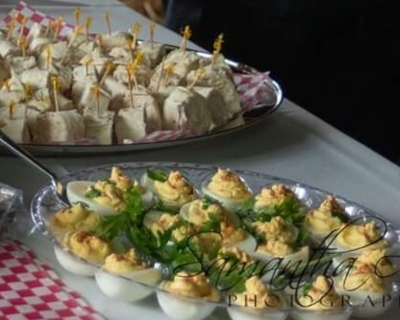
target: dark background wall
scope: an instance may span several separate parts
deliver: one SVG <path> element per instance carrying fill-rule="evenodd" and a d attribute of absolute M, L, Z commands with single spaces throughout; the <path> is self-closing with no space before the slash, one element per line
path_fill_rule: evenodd
<path fill-rule="evenodd" d="M 254 66 L 262 70 L 270 70 L 273 77 L 281 83 L 287 97 L 391 160 L 396 161 L 400 156 L 400 134 L 396 112 L 400 105 L 398 95 L 400 87 L 400 14 L 395 10 L 394 1 L 360 0 L 261 0 L 253 1 L 169 0 L 169 5 L 166 15 L 166 26 L 178 31 L 186 24 L 192 25 L 193 33 L 192 40 L 202 46 L 211 49 L 214 38 L 222 31 L 225 35 L 224 54 L 228 57 Z"/>

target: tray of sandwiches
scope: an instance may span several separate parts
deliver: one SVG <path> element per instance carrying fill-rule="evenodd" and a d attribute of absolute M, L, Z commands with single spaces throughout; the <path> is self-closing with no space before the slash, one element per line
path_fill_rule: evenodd
<path fill-rule="evenodd" d="M 279 107 L 284 97 L 279 84 L 270 77 L 269 72 L 261 72 L 249 66 L 226 59 L 222 54 L 223 40 L 222 34 L 215 39 L 211 54 L 187 49 L 187 44 L 191 34 L 190 26 L 183 28 L 181 46 L 174 46 L 153 41 L 155 25 L 148 25 L 149 40 L 142 41 L 137 38 L 142 25 L 135 23 L 129 31 L 112 31 L 110 27 L 107 33 L 95 34 L 90 31 L 91 17 L 81 18 L 77 8 L 76 23 L 72 25 L 65 22 L 62 17 L 50 17 L 22 2 L 4 18 L 5 24 L 0 33 L 0 129 L 36 155 L 53 154 L 92 154 L 131 151 L 164 147 L 192 142 L 245 129 L 264 119 Z M 110 21 L 106 13 L 105 20 Z"/>

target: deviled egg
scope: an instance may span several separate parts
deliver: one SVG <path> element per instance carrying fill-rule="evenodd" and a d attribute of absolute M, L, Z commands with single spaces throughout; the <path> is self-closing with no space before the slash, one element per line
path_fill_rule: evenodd
<path fill-rule="evenodd" d="M 326 240 L 330 248 L 336 251 L 340 255 L 334 258 L 333 262 L 335 266 L 339 265 L 349 258 L 354 258 L 360 255 L 363 250 L 381 249 L 389 247 L 389 243 L 383 237 L 374 220 L 361 224 L 357 224 L 347 223 L 334 235 Z"/>
<path fill-rule="evenodd" d="M 295 320 L 316 320 L 320 319 L 333 320 L 347 320 L 350 316 L 352 312 L 352 309 L 336 291 L 334 288 L 333 282 L 323 275 L 318 275 L 315 280 L 307 283 L 303 283 L 301 287 L 300 286 L 291 293 L 293 304 L 291 315 Z"/>
<path fill-rule="evenodd" d="M 251 275 L 257 275 L 262 276 L 263 266 L 259 264 L 259 262 L 246 252 L 236 247 L 228 246 L 222 246 L 215 257 L 212 261 L 207 271 L 214 284 L 222 291 L 232 291 L 239 282 L 237 281 L 232 282 L 232 273 L 237 273 L 239 277 L 243 277 L 247 278 Z"/>
<path fill-rule="evenodd" d="M 183 176 L 180 171 L 173 171 L 168 174 L 160 170 L 149 170 L 141 177 L 141 184 L 153 192 L 167 207 L 176 208 L 180 208 L 184 204 L 194 200 L 198 197 L 196 190 Z"/>
<path fill-rule="evenodd" d="M 280 292 L 275 292 L 268 286 L 257 276 L 252 276 L 245 281 L 245 290 L 239 293 L 229 293 L 227 298 L 228 302 L 227 310 L 232 320 L 283 320 L 288 316 L 289 310 L 283 296 Z"/>
<path fill-rule="evenodd" d="M 162 234 L 171 229 L 173 229 L 170 241 L 175 242 L 181 241 L 197 231 L 194 226 L 188 223 L 182 223 L 183 221 L 181 216 L 175 214 L 167 213 L 160 211 L 152 210 L 147 212 L 144 218 L 143 222 L 144 226 L 150 230 L 156 236 Z"/>
<path fill-rule="evenodd" d="M 170 228 L 175 224 L 179 222 L 181 218 L 179 215 L 161 211 L 159 210 L 151 210 L 145 214 L 143 221 L 143 225 L 149 229 L 152 230 L 154 229 L 154 234 L 156 234 L 158 230 L 159 232 L 163 233 Z"/>
<path fill-rule="evenodd" d="M 62 248 L 56 245 L 55 244 L 54 249 L 55 255 L 57 260 L 64 269 L 76 275 L 89 276 L 89 277 L 94 275 L 97 269 L 96 266 L 76 256 L 69 251 L 65 248 Z"/>
<path fill-rule="evenodd" d="M 93 211 L 103 216 L 114 215 L 124 209 L 126 205 L 125 196 L 125 192 L 133 187 L 138 188 L 142 195 L 142 200 L 145 207 L 151 206 L 153 199 L 151 192 L 143 188 L 139 187 L 136 181 L 133 181 L 117 167 L 112 167 L 110 179 L 100 180 L 94 183 L 91 181 L 72 181 L 67 184 L 67 197 L 70 203 L 75 204 L 73 203 L 81 202 L 85 204 Z"/>
<path fill-rule="evenodd" d="M 92 211 L 88 210 L 86 206 L 81 203 L 76 203 L 70 207 L 61 209 L 54 214 L 49 221 L 50 228 L 55 235 L 62 235 L 68 232 L 79 231 L 77 230 L 87 231 L 93 229 L 100 221 L 100 216 L 96 213 Z"/>
<path fill-rule="evenodd" d="M 275 216 L 268 222 L 255 221 L 253 224 L 257 233 L 263 236 L 266 242 L 259 244 L 253 256 L 261 261 L 266 262 L 276 258 L 282 258 L 281 264 L 286 265 L 294 265 L 300 262 L 306 262 L 309 258 L 309 246 L 299 246 L 297 242 L 299 233 L 296 227 L 279 216 Z"/>
<path fill-rule="evenodd" d="M 299 233 L 298 229 L 293 224 L 288 222 L 279 216 L 275 217 L 271 218 L 271 220 L 266 222 L 258 221 L 253 222 L 252 224 L 256 232 L 265 239 L 269 241 L 278 241 L 283 242 L 288 244 L 292 244 L 296 242 Z"/>
<path fill-rule="evenodd" d="M 275 184 L 271 186 L 263 188 L 260 193 L 255 196 L 254 210 L 258 210 L 268 208 L 274 208 L 283 204 L 284 201 L 290 199 L 296 199 L 294 192 L 285 186 L 281 184 Z"/>
<path fill-rule="evenodd" d="M 154 286 L 158 284 L 161 279 L 161 271 L 162 270 L 150 267 L 138 257 L 134 249 L 130 249 L 128 252 L 119 254 L 113 253 L 107 256 L 103 265 L 95 274 L 96 281 L 99 287 L 104 294 L 113 299 L 124 302 L 130 302 L 142 299 L 150 295 L 154 290 L 150 286 Z"/>
<path fill-rule="evenodd" d="M 280 266 L 285 267 L 294 266 L 300 263 L 306 263 L 309 259 L 309 247 L 305 246 L 298 248 L 296 248 L 288 244 L 284 243 L 280 241 L 267 241 L 266 244 L 258 246 L 256 251 L 253 253 L 253 257 L 263 262 L 267 262 L 277 258 L 280 259 Z"/>
<path fill-rule="evenodd" d="M 92 234 L 86 231 L 79 231 L 67 234 L 66 234 L 63 241 L 62 248 L 55 246 L 55 251 L 56 257 L 62 267 L 74 274 L 89 276 L 93 276 L 97 268 L 97 266 L 103 264 L 105 258 L 112 252 L 111 245 L 107 242 Z"/>
<path fill-rule="evenodd" d="M 245 264 L 251 264 L 256 262 L 256 260 L 250 255 L 245 251 L 238 248 L 239 247 L 231 246 L 223 246 L 219 251 L 217 256 L 216 259 L 223 263 L 228 267 L 230 267 L 232 263 L 236 261 Z M 228 258 L 228 260 L 224 259 Z"/>
<path fill-rule="evenodd" d="M 397 258 L 390 255 L 387 248 L 382 248 L 380 249 L 366 249 L 362 251 L 360 255 L 355 258 L 348 259 L 347 261 L 343 262 L 339 265 L 332 265 L 337 268 L 335 268 L 335 275 L 342 275 L 349 272 L 355 269 L 373 272 L 379 277 L 389 282 L 393 281 L 393 277 L 398 273 L 396 266 L 395 259 L 391 258 Z"/>
<path fill-rule="evenodd" d="M 394 282 L 389 283 L 386 279 L 377 275 L 370 267 L 364 264 L 359 264 L 352 268 L 345 274 L 335 279 L 335 288 L 337 292 L 343 296 L 348 297 L 348 302 L 353 308 L 353 315 L 364 318 L 378 316 L 387 310 L 398 295 L 398 289 Z"/>
<path fill-rule="evenodd" d="M 333 232 L 340 230 L 344 223 L 346 219 L 345 215 L 345 211 L 332 195 L 328 195 L 325 199 L 319 206 L 319 207 L 307 213 L 305 219 L 305 227 L 308 232 L 318 241 L 323 240 Z"/>
<path fill-rule="evenodd" d="M 386 248 L 382 248 L 380 249 L 367 249 L 363 250 L 361 254 L 357 258 L 354 263 L 353 269 L 354 267 L 360 270 L 367 268 L 373 272 L 379 277 L 386 279 L 392 279 L 395 274 L 396 276 L 397 272 L 394 262 L 390 260 L 390 254 Z"/>
<path fill-rule="evenodd" d="M 181 217 L 195 226 L 199 231 L 210 232 L 219 232 L 222 238 L 222 244 L 226 246 L 234 246 L 247 252 L 253 252 L 255 249 L 257 244 L 255 238 L 244 230 L 240 225 L 241 223 L 239 218 L 234 214 L 228 211 L 218 203 L 210 203 L 205 199 L 197 199 L 181 207 L 180 214 Z"/>
<path fill-rule="evenodd" d="M 220 292 L 209 283 L 207 278 L 204 273 L 194 275 L 183 271 L 176 274 L 172 281 L 163 281 L 160 285 L 160 290 L 157 291 L 157 298 L 160 306 L 165 313 L 171 318 L 177 320 L 200 320 L 205 318 L 213 312 L 217 305 L 216 302 L 220 301 Z"/>
<path fill-rule="evenodd" d="M 221 203 L 221 205 L 229 211 L 235 212 L 241 204 L 252 197 L 252 193 L 251 191 L 237 174 L 231 171 L 219 168 L 209 181 L 204 181 L 202 185 L 202 193 L 210 197 Z"/>

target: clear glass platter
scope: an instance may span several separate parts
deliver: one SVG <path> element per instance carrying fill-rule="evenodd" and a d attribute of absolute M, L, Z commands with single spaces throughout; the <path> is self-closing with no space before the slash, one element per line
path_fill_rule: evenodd
<path fill-rule="evenodd" d="M 169 316 L 174 319 L 202 319 L 208 316 L 216 308 L 226 308 L 232 319 L 284 319 L 290 314 L 293 319 L 319 319 L 323 317 L 330 319 L 347 319 L 351 315 L 363 318 L 370 318 L 383 314 L 398 297 L 398 271 L 399 263 L 397 255 L 400 248 L 400 229 L 371 210 L 344 197 L 297 182 L 256 172 L 241 170 L 230 170 L 241 178 L 253 195 L 258 195 L 264 187 L 271 187 L 275 185 L 282 185 L 292 192 L 299 201 L 305 215 L 318 208 L 322 201 L 332 195 L 344 210 L 345 226 L 362 225 L 372 221 L 376 224 L 382 239 L 387 242 L 389 250 L 387 257 L 396 270 L 384 283 L 391 289 L 384 298 L 374 295 L 365 300 L 363 304 L 359 302 L 345 303 L 338 308 L 322 310 L 315 310 L 307 308 L 300 308 L 293 304 L 293 290 L 303 290 L 301 283 L 318 276 L 324 275 L 333 279 L 341 272 L 339 267 L 331 264 L 325 269 L 311 271 L 306 267 L 300 277 L 296 269 L 296 276 L 283 284 L 269 274 L 263 281 L 271 286 L 284 297 L 284 304 L 274 308 L 257 308 L 238 306 L 234 303 L 235 297 L 230 294 L 228 290 L 221 289 L 221 298 L 217 301 L 213 301 L 203 298 L 196 298 L 173 294 L 160 287 L 160 282 L 170 278 L 173 274 L 168 266 L 155 260 L 154 257 L 144 256 L 154 268 L 159 270 L 162 275 L 156 285 L 142 282 L 144 279 L 132 279 L 125 275 L 115 275 L 103 270 L 101 265 L 90 263 L 74 255 L 65 248 L 49 226 L 49 222 L 56 211 L 62 209 L 51 185 L 46 185 L 37 192 L 31 203 L 31 216 L 39 232 L 53 242 L 57 258 L 63 253 L 70 255 L 79 262 L 94 270 L 95 279 L 101 291 L 112 283 L 122 280 L 128 288 L 135 288 L 134 293 L 144 292 L 144 296 L 156 294 L 161 309 Z M 160 169 L 166 172 L 178 170 L 200 195 L 204 195 L 204 182 L 209 180 L 219 168 L 215 166 L 181 163 L 144 162 L 140 163 L 124 163 L 90 168 L 72 173 L 62 178 L 61 182 L 65 185 L 73 181 L 96 181 L 108 179 L 113 166 L 118 167 L 130 178 L 140 181 L 142 176 L 150 169 Z M 321 251 L 322 245 L 329 243 L 330 236 L 319 243 L 310 233 L 306 245 L 312 253 L 306 263 L 315 266 L 315 258 L 310 258 Z M 347 258 L 347 251 L 330 251 L 325 248 L 322 256 L 317 256 L 324 259 L 332 253 L 336 259 Z M 139 295 L 133 300 L 139 303 L 143 296 Z M 181 308 L 187 308 L 187 314 L 183 316 Z M 294 287 L 290 284 L 295 279 L 298 285 Z M 247 217 L 241 216 L 243 225 Z M 87 276 L 94 276 L 91 270 Z M 59 258 L 61 265 L 65 266 Z M 365 245 L 365 250 L 370 249 Z M 176 311 L 180 310 L 179 316 Z"/>

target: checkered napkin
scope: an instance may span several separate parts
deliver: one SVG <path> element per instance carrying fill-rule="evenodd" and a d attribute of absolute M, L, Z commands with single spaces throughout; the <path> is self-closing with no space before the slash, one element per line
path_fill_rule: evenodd
<path fill-rule="evenodd" d="M 234 74 L 234 80 L 241 100 L 241 104 L 243 111 L 249 111 L 253 108 L 261 103 L 267 104 L 273 106 L 276 102 L 276 95 L 273 89 L 272 81 L 268 71 L 254 75 Z M 7 14 L 3 21 L 8 24 L 13 17 L 17 16 L 17 21 L 21 22 L 24 16 L 25 17 L 29 18 L 26 28 L 25 33 L 27 33 L 30 27 L 35 23 L 46 25 L 48 25 L 49 21 L 55 21 L 54 17 L 48 16 L 34 8 L 30 6 L 27 3 L 20 1 L 12 11 Z M 196 136 L 204 134 L 204 132 L 197 132 L 186 130 L 184 131 L 160 131 L 154 132 L 137 142 L 145 143 L 150 142 L 169 141 Z M 68 34 L 72 30 L 76 27 L 73 24 L 63 23 L 59 34 L 61 38 Z M 88 144 L 88 141 L 82 141 L 77 144 Z M 126 142 L 130 143 L 134 142 Z"/>
<path fill-rule="evenodd" d="M 32 251 L 21 243 L 17 241 L 9 240 L 2 240 L 0 243 L 0 320 L 45 320 L 49 319 L 56 320 L 105 320 L 105 318 L 99 314 L 86 303 L 79 294 L 68 288 L 54 272 L 50 267 L 38 260 Z"/>
<path fill-rule="evenodd" d="M 27 34 L 31 26 L 36 23 L 43 25 L 48 25 L 50 21 L 55 21 L 55 18 L 47 15 L 34 8 L 26 3 L 22 1 L 15 6 L 15 8 L 11 11 L 4 17 L 3 22 L 7 24 L 11 21 L 14 16 L 18 22 L 21 23 L 24 17 L 30 18 L 29 19 L 25 26 L 24 34 Z M 60 38 L 66 37 L 67 33 L 74 29 L 74 25 L 66 23 L 63 23 L 59 33 Z"/>

